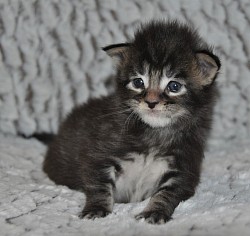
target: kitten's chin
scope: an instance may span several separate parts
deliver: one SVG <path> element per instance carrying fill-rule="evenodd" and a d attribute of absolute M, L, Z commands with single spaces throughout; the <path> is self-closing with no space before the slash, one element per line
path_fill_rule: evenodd
<path fill-rule="evenodd" d="M 140 115 L 142 121 L 147 124 L 153 128 L 165 127 L 169 125 L 171 122 L 171 118 L 166 117 L 161 114 L 157 113 L 145 112 L 141 112 Z"/>

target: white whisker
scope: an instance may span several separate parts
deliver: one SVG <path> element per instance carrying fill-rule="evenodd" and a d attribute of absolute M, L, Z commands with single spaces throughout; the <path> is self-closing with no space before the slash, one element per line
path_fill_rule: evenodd
<path fill-rule="evenodd" d="M 135 113 L 133 110 L 131 113 L 127 118 L 124 124 L 124 126 L 122 130 L 122 133 L 128 130 L 129 124 L 132 118 Z"/>

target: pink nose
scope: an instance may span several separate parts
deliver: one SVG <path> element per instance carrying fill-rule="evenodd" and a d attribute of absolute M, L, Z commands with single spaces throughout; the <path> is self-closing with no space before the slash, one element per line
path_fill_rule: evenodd
<path fill-rule="evenodd" d="M 158 91 L 154 90 L 149 90 L 146 94 L 145 98 L 145 102 L 147 103 L 149 108 L 152 109 L 159 103 L 160 99 L 159 100 L 159 95 Z"/>

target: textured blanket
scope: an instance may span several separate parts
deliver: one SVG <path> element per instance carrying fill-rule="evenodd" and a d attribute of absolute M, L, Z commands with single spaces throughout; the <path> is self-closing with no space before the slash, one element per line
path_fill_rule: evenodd
<path fill-rule="evenodd" d="M 230 147 L 221 147 L 217 150 L 210 150 L 206 155 L 203 167 L 203 173 L 200 184 L 194 197 L 180 204 L 176 210 L 171 221 L 164 225 L 158 226 L 148 224 L 142 221 L 137 222 L 134 218 L 135 214 L 140 212 L 145 206 L 148 200 L 140 203 L 122 204 L 115 204 L 113 213 L 105 218 L 93 220 L 82 220 L 77 217 L 85 202 L 84 194 L 67 188 L 63 186 L 57 186 L 47 178 L 41 169 L 42 163 L 46 149 L 44 145 L 33 139 L 29 140 L 15 137 L 5 137 L 0 135 L 0 231 L 2 236 L 9 235 L 30 235 L 34 236 L 41 235 L 95 235 L 169 235 L 223 235 L 232 236 L 239 235 L 243 236 L 249 235 L 250 229 L 250 146 L 250 140 Z"/>
<path fill-rule="evenodd" d="M 189 1 L 179 0 L 56 0 L 0 0 L 0 132 L 7 134 L 21 134 L 27 136 L 44 132 L 56 132 L 60 120 L 71 110 L 73 106 L 87 101 L 89 97 L 98 97 L 108 94 L 113 88 L 113 81 L 110 77 L 113 73 L 111 60 L 100 48 L 109 44 L 126 42 L 133 34 L 133 32 L 141 22 L 146 22 L 152 19 L 178 19 L 195 27 L 208 43 L 215 46 L 216 51 L 222 62 L 221 74 L 218 78 L 219 89 L 221 93 L 215 111 L 214 128 L 212 132 L 212 142 L 223 143 L 233 139 L 242 139 L 250 137 L 250 15 L 250 0 L 215 0 L 203 1 L 195 0 Z"/>

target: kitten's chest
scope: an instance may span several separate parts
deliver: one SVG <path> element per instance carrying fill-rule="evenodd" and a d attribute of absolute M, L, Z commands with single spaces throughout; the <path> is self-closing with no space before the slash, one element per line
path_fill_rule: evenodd
<path fill-rule="evenodd" d="M 122 170 L 116 175 L 115 180 L 115 186 L 116 186 L 114 194 L 115 200 L 117 202 L 136 202 L 141 201 L 149 197 L 154 193 L 158 186 L 160 180 L 163 174 L 169 170 L 168 161 L 168 157 L 163 157 L 157 156 L 157 152 L 153 151 L 148 154 L 149 155 L 135 153 L 131 153 L 127 154 L 125 160 L 122 160 L 120 163 Z"/>

